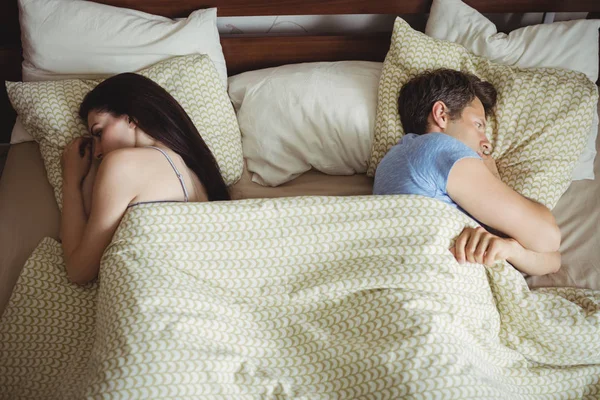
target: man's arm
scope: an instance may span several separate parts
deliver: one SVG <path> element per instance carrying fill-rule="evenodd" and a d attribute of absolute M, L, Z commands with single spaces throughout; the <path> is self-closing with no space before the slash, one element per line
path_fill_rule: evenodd
<path fill-rule="evenodd" d="M 456 162 L 449 174 L 447 186 L 447 191 L 452 200 L 480 222 L 507 235 L 516 240 L 526 249 L 541 253 L 549 253 L 558 251 L 561 239 L 560 231 L 550 210 L 544 206 L 522 196 L 493 175 L 481 159 L 466 158 Z"/>
<path fill-rule="evenodd" d="M 561 263 L 561 255 L 559 251 L 543 253 L 534 252 L 525 248 L 515 241 L 513 255 L 508 257 L 507 261 L 520 271 L 530 275 L 543 275 L 551 273 L 556 273 L 560 269 Z"/>
<path fill-rule="evenodd" d="M 455 244 L 450 250 L 459 263 L 468 262 L 490 265 L 494 264 L 497 260 L 506 260 L 512 264 L 515 268 L 529 275 L 543 275 L 557 272 L 560 267 L 561 261 L 561 256 L 559 252 L 539 253 L 526 249 L 514 239 L 501 237 L 491 233 L 482 227 L 474 228 L 467 227 L 461 233 L 456 240 Z"/>

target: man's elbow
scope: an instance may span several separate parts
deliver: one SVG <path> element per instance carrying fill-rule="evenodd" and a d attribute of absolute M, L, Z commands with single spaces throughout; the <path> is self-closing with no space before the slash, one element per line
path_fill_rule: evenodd
<path fill-rule="evenodd" d="M 562 239 L 560 230 L 556 223 L 552 221 L 547 222 L 549 223 L 539 224 L 533 238 L 534 242 L 532 247 L 529 249 L 541 253 L 550 253 L 559 251 Z"/>
<path fill-rule="evenodd" d="M 548 244 L 550 248 L 547 252 L 558 252 L 561 244 L 562 237 L 560 229 L 557 224 L 554 216 L 550 210 L 546 208 L 548 212 L 549 216 L 547 222 L 548 225 L 547 230 L 547 236 Z"/>
<path fill-rule="evenodd" d="M 548 270 L 545 274 L 552 274 L 556 273 L 560 270 L 562 261 L 562 257 L 560 252 L 556 250 L 551 256 L 551 260 L 548 264 Z"/>
<path fill-rule="evenodd" d="M 556 273 L 560 270 L 562 261 L 562 257 L 560 253 L 561 252 L 556 252 L 557 254 L 556 261 L 553 268 L 551 273 Z"/>
<path fill-rule="evenodd" d="M 546 228 L 544 233 L 542 236 L 545 243 L 544 247 L 548 247 L 542 252 L 558 252 L 560 247 L 562 238 L 561 233 L 559 228 L 556 224 L 552 224 Z"/>
<path fill-rule="evenodd" d="M 549 208 L 538 202 L 534 202 L 537 208 L 535 214 L 534 212 L 535 218 L 530 223 L 534 226 L 535 244 L 536 249 L 531 248 L 532 251 L 547 253 L 559 251 L 561 240 L 561 233 L 554 216 Z"/>

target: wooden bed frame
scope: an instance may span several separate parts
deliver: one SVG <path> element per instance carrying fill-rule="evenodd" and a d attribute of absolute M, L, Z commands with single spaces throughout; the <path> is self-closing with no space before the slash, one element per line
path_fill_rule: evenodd
<path fill-rule="evenodd" d="M 354 60 L 383 61 L 389 47 L 390 33 L 376 35 L 262 36 L 252 35 L 224 36 L 221 40 L 229 74 L 233 75 L 244 71 L 292 63 L 317 61 Z M 187 16 L 193 11 L 200 8 L 217 7 L 219 16 L 316 15 L 339 14 L 386 14 L 399 15 L 428 13 L 432 0 L 221 0 L 96 0 L 100 3 L 133 9 L 174 18 Z M 18 16 L 18 0 L 5 0 L 0 7 L 0 101 L 0 143 L 8 142 L 16 115 L 9 102 L 4 84 L 4 80 L 21 81 L 22 52 Z M 468 4 L 483 13 L 568 12 L 590 12 L 589 18 L 600 18 L 600 0 L 464 0 Z"/>

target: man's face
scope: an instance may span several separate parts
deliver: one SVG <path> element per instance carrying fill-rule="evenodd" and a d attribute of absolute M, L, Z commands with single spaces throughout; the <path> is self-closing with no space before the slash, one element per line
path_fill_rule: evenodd
<path fill-rule="evenodd" d="M 450 120 L 443 132 L 459 140 L 475 151 L 482 157 L 485 149 L 491 151 L 492 147 L 485 134 L 486 120 L 485 111 L 483 105 L 477 97 L 464 109 L 460 118 L 455 120 Z"/>

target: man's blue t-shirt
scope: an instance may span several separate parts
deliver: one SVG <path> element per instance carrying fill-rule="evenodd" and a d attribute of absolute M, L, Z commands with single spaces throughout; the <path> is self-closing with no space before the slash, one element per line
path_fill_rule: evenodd
<path fill-rule="evenodd" d="M 456 203 L 449 197 L 446 189 L 449 173 L 456 162 L 464 158 L 471 158 L 482 159 L 477 153 L 457 139 L 442 133 L 428 133 L 423 135 L 411 134 L 406 134 L 384 157 L 377 168 L 374 181 L 373 194 L 379 195 L 398 194 L 413 194 L 426 196 L 443 201 L 460 209 Z"/>

